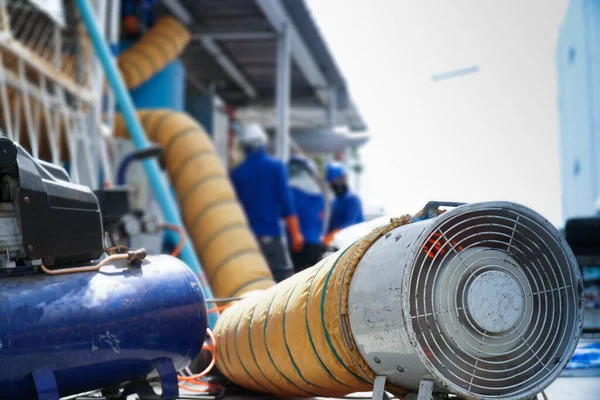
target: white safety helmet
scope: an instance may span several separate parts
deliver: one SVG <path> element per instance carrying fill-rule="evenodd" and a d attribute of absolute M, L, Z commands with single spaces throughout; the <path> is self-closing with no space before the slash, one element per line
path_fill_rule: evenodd
<path fill-rule="evenodd" d="M 262 147 L 267 145 L 268 139 L 267 135 L 263 129 L 260 125 L 255 123 L 252 123 L 245 126 L 244 127 L 240 140 L 244 146 L 253 147 Z"/>

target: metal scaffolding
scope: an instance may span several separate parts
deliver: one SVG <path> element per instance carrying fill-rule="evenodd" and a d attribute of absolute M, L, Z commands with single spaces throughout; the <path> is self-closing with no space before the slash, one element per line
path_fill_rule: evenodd
<path fill-rule="evenodd" d="M 25 146 L 34 156 L 46 159 L 54 163 L 69 162 L 72 180 L 95 188 L 99 187 L 100 167 L 109 181 L 112 177 L 106 137 L 111 131 L 103 127 L 102 106 L 104 79 L 85 31 L 76 17 L 77 13 L 73 3 L 69 1 L 64 2 L 64 15 L 55 15 L 32 0 L 0 0 L 0 98 L 2 118 L 0 125 L 3 134 Z M 107 3 L 103 1 L 93 1 L 95 10 L 102 27 L 106 26 Z"/>

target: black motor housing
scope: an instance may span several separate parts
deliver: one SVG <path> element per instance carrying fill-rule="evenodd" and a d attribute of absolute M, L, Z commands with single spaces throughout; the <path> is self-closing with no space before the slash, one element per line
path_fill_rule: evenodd
<path fill-rule="evenodd" d="M 0 179 L 2 183 L 2 202 L 12 202 L 17 218 L 20 223 L 25 259 L 34 260 L 41 259 L 46 266 L 73 266 L 83 264 L 99 258 L 103 252 L 103 234 L 102 217 L 97 198 L 89 187 L 72 183 L 66 171 L 59 167 L 34 158 L 19 145 L 2 136 L 0 140 Z"/>

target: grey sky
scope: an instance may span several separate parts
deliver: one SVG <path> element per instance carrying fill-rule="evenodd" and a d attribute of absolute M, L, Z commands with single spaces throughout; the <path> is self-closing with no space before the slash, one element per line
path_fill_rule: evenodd
<path fill-rule="evenodd" d="M 561 223 L 560 182 L 555 53 L 559 25 L 566 7 L 566 0 L 441 1 L 367 0 L 308 0 L 311 11 L 347 79 L 353 96 L 369 126 L 373 140 L 360 152 L 366 168 L 361 183 L 361 194 L 367 206 L 384 206 L 390 213 L 415 212 L 429 199 L 462 201 L 511 200 L 530 206 L 557 224 Z M 479 64 L 480 73 L 433 83 L 430 75 Z"/>

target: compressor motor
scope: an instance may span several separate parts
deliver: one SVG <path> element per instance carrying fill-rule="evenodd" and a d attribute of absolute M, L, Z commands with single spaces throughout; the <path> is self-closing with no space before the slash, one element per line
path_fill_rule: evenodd
<path fill-rule="evenodd" d="M 0 142 L 0 272 L 7 273 L 34 271 L 41 265 L 49 267 L 66 267 L 77 266 L 99 258 L 104 252 L 102 217 L 97 199 L 90 188 L 72 183 L 66 171 L 62 168 L 31 156 L 23 148 L 6 137 L 1 137 Z"/>

